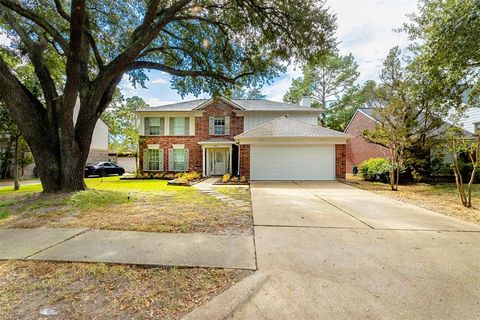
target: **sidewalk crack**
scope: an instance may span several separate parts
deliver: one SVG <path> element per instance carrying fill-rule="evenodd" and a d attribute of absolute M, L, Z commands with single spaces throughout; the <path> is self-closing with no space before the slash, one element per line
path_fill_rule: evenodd
<path fill-rule="evenodd" d="M 26 260 L 38 254 L 56 246 L 72 239 L 89 231 L 91 231 L 91 229 L 86 229 L 69 237 L 59 242 L 44 248 L 27 256 L 22 259 L 25 260 Z"/>

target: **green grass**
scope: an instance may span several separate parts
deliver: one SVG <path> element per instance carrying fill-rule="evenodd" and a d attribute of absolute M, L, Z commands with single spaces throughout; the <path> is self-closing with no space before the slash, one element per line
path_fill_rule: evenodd
<path fill-rule="evenodd" d="M 129 201 L 128 197 L 128 193 L 108 190 L 87 190 L 83 191 L 77 192 L 65 199 L 65 204 L 70 205 L 79 209 L 88 209 L 98 207 L 103 207 L 108 205 L 125 203 Z"/>
<path fill-rule="evenodd" d="M 166 191 L 186 189 L 190 187 L 178 186 L 168 186 L 166 180 L 120 180 L 120 177 L 116 176 L 101 178 L 91 178 L 85 179 L 87 187 L 91 189 L 104 190 L 110 190 L 130 192 L 141 191 Z M 41 192 L 42 188 L 40 184 L 35 185 L 21 186 L 19 191 L 14 191 L 12 186 L 4 187 L 0 187 L 0 195 L 9 195 L 17 193 L 34 192 Z"/>
<path fill-rule="evenodd" d="M 8 218 L 11 214 L 10 209 L 10 207 L 16 202 L 12 200 L 7 200 L 5 201 L 0 201 L 0 220 Z"/>

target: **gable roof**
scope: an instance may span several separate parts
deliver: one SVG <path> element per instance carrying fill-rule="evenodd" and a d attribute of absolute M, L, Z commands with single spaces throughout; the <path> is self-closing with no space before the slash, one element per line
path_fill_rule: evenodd
<path fill-rule="evenodd" d="M 283 138 L 292 138 L 296 137 L 303 138 L 350 138 L 350 135 L 340 132 L 301 121 L 300 120 L 292 119 L 287 116 L 282 116 L 264 124 L 236 136 L 235 139 L 242 138 L 276 138 L 274 137 Z"/>
<path fill-rule="evenodd" d="M 300 112 L 307 112 L 320 113 L 321 110 L 309 107 L 299 106 L 301 105 L 274 101 L 263 99 L 235 99 L 217 98 L 227 103 L 239 110 L 248 111 L 277 111 Z M 200 110 L 218 99 L 197 99 L 195 100 L 185 101 L 167 105 L 139 109 L 135 112 L 174 111 L 189 111 Z"/>

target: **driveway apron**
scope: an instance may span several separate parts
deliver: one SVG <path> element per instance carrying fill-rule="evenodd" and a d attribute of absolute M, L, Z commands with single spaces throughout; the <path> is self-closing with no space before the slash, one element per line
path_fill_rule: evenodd
<path fill-rule="evenodd" d="M 480 230 L 478 226 L 410 205 L 388 199 L 381 196 L 336 182 L 253 182 L 251 188 L 255 226 L 255 239 L 258 270 L 271 275 L 262 289 L 246 304 L 233 315 L 233 319 L 478 319 L 480 312 Z"/>

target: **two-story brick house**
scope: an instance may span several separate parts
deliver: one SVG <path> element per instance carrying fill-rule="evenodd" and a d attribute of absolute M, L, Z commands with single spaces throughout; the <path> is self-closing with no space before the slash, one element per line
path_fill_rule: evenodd
<path fill-rule="evenodd" d="M 256 180 L 331 180 L 345 177 L 345 145 L 349 135 L 317 126 L 319 111 L 306 105 L 295 105 L 265 100 L 252 100 L 219 98 L 209 100 L 201 99 L 162 106 L 137 110 L 139 122 L 141 169 L 145 171 L 183 172 L 193 170 L 200 172 L 205 176 L 222 175 L 227 172 Z"/>

